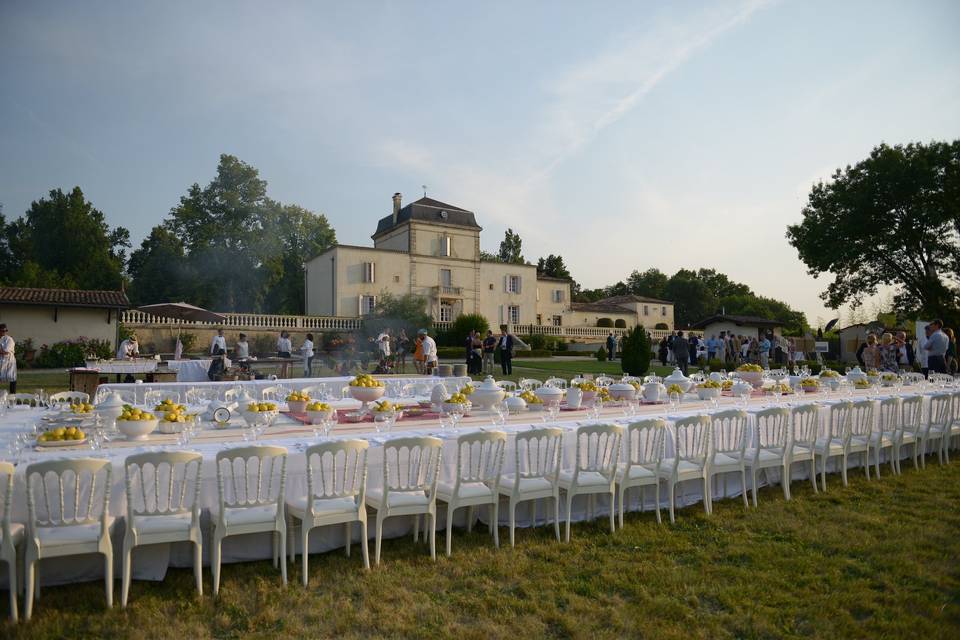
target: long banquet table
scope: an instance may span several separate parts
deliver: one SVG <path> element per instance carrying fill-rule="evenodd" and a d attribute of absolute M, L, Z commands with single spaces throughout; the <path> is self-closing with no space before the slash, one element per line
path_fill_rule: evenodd
<path fill-rule="evenodd" d="M 529 412 L 509 416 L 504 425 L 494 426 L 490 416 L 479 411 L 464 418 L 458 429 L 441 429 L 438 420 L 402 420 L 388 433 L 375 433 L 373 423 L 338 424 L 330 438 L 362 438 L 370 441 L 368 490 L 382 486 L 382 444 L 400 432 L 404 435 L 435 435 L 444 440 L 441 481 L 454 479 L 458 436 L 472 430 L 498 428 L 512 434 L 545 424 L 540 414 Z M 176 436 L 153 434 L 147 442 L 130 443 L 120 439 L 110 441 L 98 452 L 85 447 L 22 451 L 15 478 L 13 521 L 26 522 L 24 468 L 32 462 L 59 457 L 102 457 L 113 462 L 110 514 L 116 517 L 112 537 L 117 559 L 122 548 L 123 519 L 126 509 L 124 458 L 134 453 L 177 447 Z M 211 519 L 217 508 L 215 456 L 219 450 L 244 445 L 242 419 L 235 419 L 226 430 L 205 429 L 186 447 L 203 455 L 200 499 L 203 516 L 205 564 L 209 561 L 209 541 L 212 530 Z M 643 418 L 664 417 L 669 421 L 668 456 L 673 450 L 672 422 L 678 417 L 738 407 L 737 399 L 721 397 L 716 410 L 690 396 L 672 413 L 665 405 L 640 405 L 636 414 L 627 416 L 620 406 L 606 405 L 598 419 L 589 419 L 585 410 L 561 412 L 556 421 L 548 422 L 570 431 L 591 422 L 626 424 Z M 282 413 L 257 442 L 288 447 L 286 495 L 290 497 L 307 493 L 304 448 L 317 441 L 311 428 Z M 187 543 L 145 547 L 136 551 L 133 572 L 136 579 L 162 580 L 168 567 L 192 566 L 192 552 Z M 40 562 L 42 584 L 58 584 L 97 579 L 102 576 L 102 561 L 94 555 Z M 272 548 L 269 535 L 236 536 L 223 541 L 223 563 L 271 558 Z M 9 442 L 43 416 L 41 409 L 12 408 L 0 420 L 0 453 L 8 451 Z M 316 553 L 343 546 L 343 527 L 323 527 L 311 534 L 310 552 Z M 783 403 L 802 404 L 817 402 L 821 408 L 821 435 L 827 427 L 829 405 L 846 398 L 813 393 L 808 397 L 784 397 Z M 680 484 L 677 503 L 679 507 L 701 501 L 702 484 L 696 480 Z M 397 537 L 410 533 L 413 523 L 411 518 L 392 518 L 385 522 L 384 537 Z M 930 396 L 942 391 L 905 387 L 899 392 L 892 390 L 870 398 L 877 400 L 898 393 L 902 395 L 923 394 L 925 421 Z M 573 466 L 576 442 L 573 437 L 564 438 L 563 467 Z M 740 495 L 740 484 L 738 474 L 729 474 L 727 482 L 717 484 L 726 488 L 725 496 Z M 513 439 L 509 437 L 502 471 L 507 474 L 515 469 Z M 751 414 L 775 402 L 769 397 L 749 399 L 747 410 Z M 518 508 L 518 526 L 531 526 L 529 503 Z M 586 518 L 586 498 L 575 500 L 573 520 Z M 610 513 L 608 499 L 597 497 L 595 516 Z M 762 484 L 780 482 L 777 470 L 766 470 L 768 474 L 757 479 Z M 808 477 L 808 464 L 796 464 L 793 470 L 794 480 Z M 641 509 L 639 491 L 629 493 L 628 510 Z M 541 504 L 537 509 L 537 524 L 544 524 L 552 510 Z M 338 408 L 356 408 L 360 404 L 352 399 L 333 401 Z M 647 490 L 643 509 L 653 508 L 653 492 Z M 445 526 L 445 508 L 438 509 L 438 529 Z M 467 509 L 457 512 L 456 525 L 465 522 Z M 853 394 L 853 400 L 866 398 L 865 391 Z M 661 491 L 662 506 L 667 506 L 667 491 Z M 501 524 L 507 521 L 506 509 L 500 509 Z M 355 526 L 353 539 L 357 543 L 359 530 Z M 118 576 L 120 562 L 114 562 Z M 481 521 L 488 515 L 480 512 Z"/>

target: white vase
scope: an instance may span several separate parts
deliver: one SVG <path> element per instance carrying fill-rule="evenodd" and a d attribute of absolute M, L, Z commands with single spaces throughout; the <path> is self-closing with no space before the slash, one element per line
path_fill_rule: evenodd
<path fill-rule="evenodd" d="M 571 387 L 566 390 L 566 396 L 567 406 L 572 409 L 576 409 L 580 407 L 582 401 L 583 393 L 578 387 Z"/>

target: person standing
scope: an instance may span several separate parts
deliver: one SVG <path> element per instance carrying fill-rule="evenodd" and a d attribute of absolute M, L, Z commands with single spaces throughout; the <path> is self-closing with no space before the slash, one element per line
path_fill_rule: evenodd
<path fill-rule="evenodd" d="M 427 329 L 420 329 L 418 333 L 423 336 L 422 344 L 425 372 L 427 375 L 431 375 L 434 369 L 438 364 L 438 355 L 436 342 L 428 333 Z"/>
<path fill-rule="evenodd" d="M 946 371 L 948 374 L 955 375 L 958 369 L 957 352 L 957 341 L 952 328 L 944 328 L 943 330 L 948 339 L 948 348 L 946 354 Z"/>
<path fill-rule="evenodd" d="M 476 334 L 476 330 L 471 329 L 464 342 L 465 354 L 465 362 L 468 375 L 472 375 L 474 371 L 473 354 L 473 348 L 474 338 Z"/>
<path fill-rule="evenodd" d="M 665 335 L 660 341 L 658 347 L 658 358 L 660 359 L 662 366 L 666 366 L 667 362 L 668 354 L 668 340 Z"/>
<path fill-rule="evenodd" d="M 15 352 L 15 340 L 8 333 L 7 324 L 0 324 L 0 382 L 5 382 L 9 383 L 9 393 L 13 394 L 17 392 L 17 370 Z"/>
<path fill-rule="evenodd" d="M 397 350 L 396 348 L 398 369 L 400 373 L 405 373 L 406 356 L 410 349 L 410 340 L 406 334 L 404 328 L 401 328 L 396 342 Z"/>
<path fill-rule="evenodd" d="M 292 351 L 292 344 L 288 332 L 284 330 L 285 331 L 281 331 L 280 336 L 277 341 L 277 354 L 279 358 L 290 358 Z"/>
<path fill-rule="evenodd" d="M 713 360 L 717 357 L 718 345 L 718 340 L 715 334 L 712 334 L 710 338 L 706 341 L 707 351 L 707 357 L 708 361 Z"/>
<path fill-rule="evenodd" d="M 611 331 L 606 339 L 606 347 L 608 354 L 608 361 L 613 361 L 615 357 L 616 351 L 616 339 L 612 331 Z"/>
<path fill-rule="evenodd" d="M 912 345 L 907 340 L 906 333 L 902 331 L 898 331 L 895 337 L 896 344 L 898 351 L 898 364 L 900 368 L 905 368 L 912 369 L 914 365 L 915 355 Z"/>
<path fill-rule="evenodd" d="M 512 360 L 514 349 L 514 340 L 512 335 L 508 331 L 506 325 L 501 325 L 501 335 L 498 342 L 498 347 L 501 363 L 502 373 L 505 375 L 512 375 Z"/>
<path fill-rule="evenodd" d="M 688 340 L 689 363 L 692 367 L 697 364 L 698 356 L 698 351 L 700 344 L 700 340 L 698 336 L 691 334 Z"/>
<path fill-rule="evenodd" d="M 673 351 L 676 358 L 676 363 L 678 367 L 685 376 L 687 374 L 689 363 L 689 344 L 682 331 L 678 331 L 676 336 L 673 341 Z"/>
<path fill-rule="evenodd" d="M 929 371 L 928 362 L 928 357 L 929 353 L 926 348 L 928 342 L 933 331 L 932 326 L 929 324 L 924 326 L 924 335 L 918 338 L 916 349 L 916 358 L 918 359 L 921 371 L 926 378 Z"/>
<path fill-rule="evenodd" d="M 927 361 L 929 372 L 947 373 L 946 362 L 946 357 L 949 347 L 949 339 L 943 330 L 943 324 L 941 320 L 937 319 L 930 323 L 931 331 L 930 336 L 924 347 L 927 353 Z"/>
<path fill-rule="evenodd" d="M 249 359 L 249 345 L 246 334 L 240 332 L 238 341 L 235 346 L 235 358 L 240 361 L 244 361 Z"/>
<path fill-rule="evenodd" d="M 876 370 L 880 367 L 880 349 L 876 334 L 868 334 L 866 346 L 861 353 L 862 360 L 867 371 Z"/>
<path fill-rule="evenodd" d="M 899 352 L 899 348 L 895 342 L 891 333 L 884 333 L 881 338 L 881 343 L 879 346 L 879 370 L 887 372 L 899 373 L 898 358 Z"/>
<path fill-rule="evenodd" d="M 416 372 L 422 375 L 425 371 L 425 363 L 423 349 L 423 335 L 418 333 L 415 343 L 413 359 Z"/>
<path fill-rule="evenodd" d="M 771 343 L 767 336 L 763 335 L 760 339 L 758 345 L 759 358 L 760 364 L 763 369 L 769 369 L 769 359 L 771 347 Z"/>
<path fill-rule="evenodd" d="M 488 330 L 482 344 L 483 356 L 483 371 L 485 374 L 492 375 L 494 374 L 494 356 L 497 344 L 497 340 L 492 331 L 493 330 Z"/>
<path fill-rule="evenodd" d="M 117 355 L 117 360 L 126 360 L 135 358 L 139 356 L 139 348 L 136 335 L 131 335 L 121 342 L 118 348 Z"/>
<path fill-rule="evenodd" d="M 214 356 L 217 346 L 220 350 L 220 353 L 225 354 L 227 351 L 227 344 L 224 335 L 224 331 L 221 327 L 213 338 L 212 338 L 210 350 L 210 354 Z"/>
<path fill-rule="evenodd" d="M 301 346 L 300 351 L 303 358 L 304 368 L 304 377 L 312 377 L 312 363 L 314 355 L 313 333 L 308 333 L 305 340 Z"/>

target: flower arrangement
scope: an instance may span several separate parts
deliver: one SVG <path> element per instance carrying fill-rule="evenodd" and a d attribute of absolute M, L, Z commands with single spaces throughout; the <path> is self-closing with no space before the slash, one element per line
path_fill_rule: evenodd
<path fill-rule="evenodd" d="M 698 385 L 698 388 L 709 389 L 722 388 L 721 383 L 713 380 L 708 379 Z"/>
<path fill-rule="evenodd" d="M 736 371 L 741 372 L 748 372 L 759 373 L 763 371 L 762 366 L 755 364 L 744 364 L 737 367 Z"/>
<path fill-rule="evenodd" d="M 669 385 L 667 389 L 668 394 L 678 393 L 681 397 L 684 393 L 684 392 L 681 386 L 675 383 Z"/>

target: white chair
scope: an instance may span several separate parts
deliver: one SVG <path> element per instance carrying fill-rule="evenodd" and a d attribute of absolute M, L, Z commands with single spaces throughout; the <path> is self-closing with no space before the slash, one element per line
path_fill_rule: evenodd
<path fill-rule="evenodd" d="M 830 406 L 829 415 L 827 423 L 827 431 L 825 435 L 817 438 L 814 449 L 815 455 L 820 457 L 822 461 L 821 472 L 821 490 L 826 491 L 826 466 L 829 458 L 839 456 L 842 460 L 842 472 L 844 487 L 847 483 L 846 473 L 847 459 L 847 450 L 846 446 L 849 435 L 850 417 L 853 403 L 849 401 L 841 401 Z"/>
<path fill-rule="evenodd" d="M 675 423 L 674 455 L 663 459 L 659 469 L 659 476 L 667 482 L 669 492 L 671 524 L 675 522 L 675 491 L 677 483 L 689 480 L 701 480 L 703 484 L 703 502 L 706 515 L 711 514 L 709 483 L 707 477 L 708 456 L 710 452 L 710 417 L 706 415 L 697 415 L 678 419 Z"/>
<path fill-rule="evenodd" d="M 326 396 L 328 390 L 326 384 L 321 383 L 321 384 L 305 386 L 300 391 L 307 394 L 313 399 L 320 399 Z"/>
<path fill-rule="evenodd" d="M 496 381 L 497 385 L 506 392 L 514 392 L 518 389 L 517 383 L 508 380 Z"/>
<path fill-rule="evenodd" d="M 919 470 L 920 444 L 921 433 L 923 429 L 922 417 L 923 407 L 923 396 L 918 395 L 902 397 L 901 412 L 901 417 L 898 436 L 898 450 L 902 451 L 903 445 L 912 444 L 913 460 L 915 470 Z M 902 471 L 901 464 L 901 454 L 897 454 L 897 463 L 898 471 Z"/>
<path fill-rule="evenodd" d="M 359 522 L 361 550 L 365 569 L 370 567 L 367 534 L 366 494 L 368 441 L 359 439 L 327 442 L 308 447 L 305 452 L 307 468 L 307 494 L 287 500 L 287 511 L 292 523 L 290 530 L 290 561 L 296 562 L 296 547 L 293 540 L 294 528 L 299 520 L 303 561 L 302 583 L 306 587 L 308 582 L 309 535 L 313 528 L 338 524 L 344 524 L 346 556 L 350 555 L 353 533 L 353 522 Z"/>
<path fill-rule="evenodd" d="M 614 378 L 609 376 L 604 375 L 600 375 L 595 378 L 595 382 L 597 386 L 609 386 L 615 382 Z"/>
<path fill-rule="evenodd" d="M 758 504 L 757 471 L 770 468 L 779 468 L 783 471 L 787 447 L 788 428 L 790 417 L 790 410 L 785 407 L 772 407 L 760 411 L 755 414 L 755 439 L 745 450 L 743 458 L 745 467 L 749 468 L 751 476 L 752 502 L 755 508 Z M 787 500 L 789 479 L 785 472 L 781 477 L 781 487 Z"/>
<path fill-rule="evenodd" d="M 657 523 L 662 523 L 660 508 L 660 486 L 659 467 L 664 456 L 666 423 L 663 419 L 655 418 L 632 423 L 627 428 L 627 448 L 626 461 L 618 465 L 616 480 L 618 485 L 619 511 L 619 527 L 623 529 L 624 523 L 625 499 L 627 490 L 634 487 L 641 487 L 640 508 L 643 511 L 645 488 L 652 485 L 655 489 L 655 502 Z"/>
<path fill-rule="evenodd" d="M 144 398 L 143 405 L 148 407 L 151 409 L 162 402 L 168 399 L 175 403 L 180 404 L 180 395 L 178 391 L 160 390 L 149 390 L 144 392 Z"/>
<path fill-rule="evenodd" d="M 572 386 L 576 385 L 581 384 L 588 381 L 586 378 L 580 376 L 576 376 L 570 380 L 569 385 Z"/>
<path fill-rule="evenodd" d="M 509 509 L 510 543 L 513 548 L 515 543 L 516 504 L 531 500 L 531 526 L 536 526 L 536 500 L 547 498 L 553 499 L 555 537 L 560 542 L 559 493 L 559 478 L 563 432 L 562 428 L 552 427 L 544 427 L 517 433 L 515 441 L 515 472 L 502 475 L 499 487 L 500 494 L 509 497 Z"/>
<path fill-rule="evenodd" d="M 168 451 L 130 455 L 125 460 L 127 512 L 123 551 L 121 606 L 126 608 L 132 574 L 133 549 L 137 546 L 178 542 L 191 542 L 194 546 L 194 573 L 198 594 L 202 596 L 202 535 L 200 525 L 200 476 L 203 458 L 199 453 L 183 451 Z"/>
<path fill-rule="evenodd" d="M 553 377 L 548 379 L 544 382 L 544 386 L 556 388 L 561 389 L 568 389 L 568 383 L 564 378 Z"/>
<path fill-rule="evenodd" d="M 217 595 L 219 590 L 221 563 L 221 545 L 224 538 L 233 535 L 268 532 L 273 534 L 273 555 L 274 567 L 279 561 L 283 585 L 287 585 L 286 546 L 286 522 L 284 514 L 284 492 L 286 477 L 287 448 L 275 446 L 252 446 L 224 450 L 217 453 L 216 462 L 219 508 L 214 527 L 211 566 L 213 574 L 213 594 Z"/>
<path fill-rule="evenodd" d="M 365 503 L 377 511 L 374 563 L 379 565 L 382 539 L 382 527 L 384 519 L 394 516 L 416 516 L 415 541 L 418 537 L 419 515 L 427 515 L 431 558 L 435 560 L 436 495 L 442 450 L 442 440 L 432 437 L 409 437 L 395 439 L 385 442 L 383 449 L 383 480 L 382 489 L 368 490 Z"/>
<path fill-rule="evenodd" d="M 588 512 L 588 519 L 594 518 L 593 507 L 596 494 L 607 494 L 609 498 L 609 516 L 611 533 L 615 533 L 616 472 L 619 459 L 623 427 L 612 424 L 599 424 L 578 427 L 576 431 L 575 458 L 573 469 L 561 469 L 559 476 L 559 487 L 566 495 L 566 512 L 565 541 L 570 542 L 573 498 L 578 495 L 589 495 Z"/>
<path fill-rule="evenodd" d="M 900 374 L 905 384 L 916 384 L 925 382 L 926 379 L 922 373 L 916 372 L 906 372 Z"/>
<path fill-rule="evenodd" d="M 237 388 L 238 389 L 229 389 L 223 392 L 224 403 L 225 402 L 229 403 L 238 401 L 238 397 L 242 397 L 245 390 Z"/>
<path fill-rule="evenodd" d="M 104 578 L 107 608 L 113 607 L 113 551 L 110 533 L 113 519 L 108 513 L 111 484 L 112 465 L 106 459 L 76 458 L 45 461 L 28 465 L 25 475 L 27 488 L 28 526 L 25 537 L 25 552 L 24 567 L 25 589 L 24 620 L 31 618 L 34 599 L 40 596 L 40 585 L 36 564 L 41 559 L 93 553 L 104 555 Z"/>
<path fill-rule="evenodd" d="M 867 480 L 870 480 L 870 468 L 869 453 L 871 437 L 874 423 L 874 401 L 869 399 L 855 401 L 851 408 L 851 415 L 846 443 L 846 452 L 845 459 L 849 459 L 852 454 L 860 453 Z M 844 473 L 848 464 L 844 462 Z M 844 476 L 844 484 L 846 487 L 846 480 Z"/>
<path fill-rule="evenodd" d="M 713 476 L 723 475 L 723 490 L 721 496 L 727 497 L 727 474 L 738 471 L 741 476 L 741 493 L 744 505 L 748 506 L 745 466 L 748 416 L 745 411 L 734 409 L 714 413 L 710 416 L 711 422 L 712 444 L 708 458 L 707 470 L 707 484 L 710 491 L 709 501 L 711 514 L 713 505 Z"/>
<path fill-rule="evenodd" d="M 495 548 L 499 548 L 498 520 L 499 516 L 499 484 L 507 435 L 502 430 L 468 433 L 457 437 L 457 457 L 455 474 L 453 482 L 440 482 L 437 491 L 438 499 L 447 503 L 446 522 L 446 555 L 450 557 L 452 546 L 452 526 L 454 514 L 458 508 L 468 507 L 467 532 L 472 531 L 476 506 L 486 505 L 490 507 L 489 528 L 493 536 Z"/>
<path fill-rule="evenodd" d="M 10 613 L 10 617 L 13 622 L 18 622 L 17 592 L 18 588 L 18 548 L 23 538 L 24 528 L 22 524 L 11 522 L 14 477 L 15 469 L 12 463 L 0 461 L 0 561 L 7 562 Z"/>
<path fill-rule="evenodd" d="M 271 386 L 265 387 L 260 390 L 261 400 L 265 402 L 270 401 L 278 402 L 283 400 L 286 395 L 286 391 L 279 385 Z"/>
<path fill-rule="evenodd" d="M 89 393 L 74 391 L 65 391 L 52 394 L 49 397 L 49 403 L 54 404 L 65 403 L 69 404 L 78 403 L 88 403 L 90 398 Z"/>
<path fill-rule="evenodd" d="M 818 437 L 820 417 L 818 405 L 812 404 L 793 406 L 790 412 L 790 435 L 787 441 L 787 446 L 783 466 L 783 486 L 786 500 L 791 500 L 792 467 L 793 463 L 810 462 L 809 476 L 814 493 L 818 493 L 815 459 L 816 443 Z"/>
<path fill-rule="evenodd" d="M 883 449 L 890 448 L 889 462 L 893 475 L 899 474 L 897 464 L 899 457 L 899 448 L 897 440 L 902 412 L 902 399 L 896 396 L 883 399 L 878 405 L 877 418 L 875 425 L 870 434 L 869 447 L 875 451 L 874 465 L 876 476 L 880 478 L 880 457 Z"/>
<path fill-rule="evenodd" d="M 947 425 L 947 431 L 943 440 L 943 452 L 947 463 L 949 463 L 949 452 L 952 442 L 957 440 L 960 435 L 960 391 L 955 391 L 951 394 L 952 398 L 952 402 Z"/>
<path fill-rule="evenodd" d="M 930 403 L 928 419 L 921 433 L 920 441 L 921 467 L 925 469 L 925 458 L 928 452 L 928 446 L 935 441 L 940 464 L 944 464 L 944 441 L 950 431 L 952 396 L 946 393 L 938 393 L 930 397 Z"/>
<path fill-rule="evenodd" d="M 185 398 L 186 404 L 191 405 L 204 405 L 219 400 L 220 394 L 219 390 L 215 387 L 195 387 L 186 391 Z"/>
<path fill-rule="evenodd" d="M 520 389 L 524 390 L 528 390 L 532 391 L 544 386 L 543 382 L 537 379 L 530 378 L 526 378 L 520 380 L 518 384 Z"/>
<path fill-rule="evenodd" d="M 18 406 L 39 406 L 39 395 L 28 393 L 7 393 L 6 400 L 9 407 Z"/>
<path fill-rule="evenodd" d="M 132 390 L 118 390 L 112 391 L 105 387 L 99 387 L 95 396 L 96 400 L 94 404 L 98 404 L 104 400 L 109 394 L 116 393 L 125 404 L 136 405 L 136 391 Z"/>

